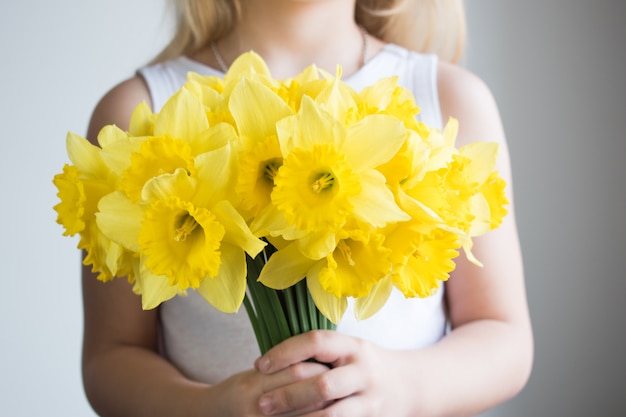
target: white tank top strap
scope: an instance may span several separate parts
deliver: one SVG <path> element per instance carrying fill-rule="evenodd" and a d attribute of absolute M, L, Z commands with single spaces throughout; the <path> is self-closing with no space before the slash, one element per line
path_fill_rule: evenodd
<path fill-rule="evenodd" d="M 145 81 L 148 87 L 151 97 L 153 105 L 153 111 L 157 112 L 162 108 L 165 103 L 185 82 L 189 72 L 195 72 L 202 75 L 210 75 L 223 76 L 223 73 L 216 70 L 203 64 L 183 56 L 172 60 L 140 68 L 137 72 Z"/>

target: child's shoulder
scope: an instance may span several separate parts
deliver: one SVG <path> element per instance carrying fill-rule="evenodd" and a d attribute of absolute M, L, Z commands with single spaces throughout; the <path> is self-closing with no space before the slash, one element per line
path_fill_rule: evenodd
<path fill-rule="evenodd" d="M 123 129 L 127 129 L 131 115 L 136 106 L 142 102 L 146 102 L 150 106 L 151 100 L 147 85 L 141 76 L 137 75 L 133 77 L 121 82 L 109 90 L 100 100 L 93 111 L 89 126 L 88 137 L 92 140 L 97 136 L 97 132 L 105 125 L 113 124 Z"/>
<path fill-rule="evenodd" d="M 437 70 L 437 85 L 441 109 L 444 120 L 452 116 L 466 126 L 475 125 L 484 127 L 488 132 L 490 126 L 499 130 L 500 120 L 499 110 L 491 90 L 485 82 L 478 76 L 462 66 L 446 62 L 439 62 Z"/>

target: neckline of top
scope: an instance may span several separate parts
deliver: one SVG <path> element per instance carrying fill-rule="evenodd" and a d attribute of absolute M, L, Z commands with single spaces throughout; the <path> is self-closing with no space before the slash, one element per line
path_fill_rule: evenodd
<path fill-rule="evenodd" d="M 344 81 L 349 82 L 359 78 L 372 67 L 387 53 L 398 48 L 395 44 L 387 43 L 363 65 L 355 72 L 349 76 L 344 78 Z M 186 66 L 191 68 L 191 70 L 205 75 L 224 76 L 224 72 L 218 69 L 184 55 L 179 57 L 179 61 L 182 61 Z"/>

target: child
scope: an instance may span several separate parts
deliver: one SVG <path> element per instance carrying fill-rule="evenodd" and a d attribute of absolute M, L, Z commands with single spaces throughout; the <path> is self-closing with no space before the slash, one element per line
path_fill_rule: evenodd
<path fill-rule="evenodd" d="M 124 279 L 101 285 L 86 266 L 83 271 L 85 322 L 83 358 L 84 388 L 93 407 L 101 416 L 348 416 L 352 417 L 471 416 L 494 406 L 517 394 L 527 381 L 532 363 L 532 336 L 525 294 L 522 263 L 512 204 L 501 228 L 475 240 L 473 252 L 486 265 L 479 269 L 460 255 L 450 281 L 436 295 L 423 299 L 407 299 L 395 292 L 385 307 L 370 320 L 356 321 L 349 310 L 335 332 L 315 331 L 291 338 L 260 357 L 245 311 L 232 316 L 217 311 L 196 294 L 175 298 L 147 312 Z M 253 50 L 263 58 L 276 79 L 292 77 L 313 63 L 332 74 L 338 64 L 343 67 L 343 78 L 358 91 L 383 77 L 398 75 L 400 84 L 412 91 L 422 111 L 418 117 L 429 125 L 440 128 L 450 116 L 460 120 L 457 147 L 475 141 L 496 141 L 501 144 L 499 172 L 509 185 L 507 193 L 512 202 L 511 175 L 504 135 L 496 106 L 488 89 L 473 75 L 453 64 L 462 52 L 464 33 L 462 0 L 175 0 L 179 20 L 176 36 L 155 62 L 111 90 L 96 107 L 87 136 L 94 142 L 100 127 L 113 123 L 126 130 L 132 109 L 144 100 L 156 111 L 183 83 L 188 71 L 220 76 L 240 53 Z M 331 368 L 309 361 L 310 357 L 329 364 Z"/>

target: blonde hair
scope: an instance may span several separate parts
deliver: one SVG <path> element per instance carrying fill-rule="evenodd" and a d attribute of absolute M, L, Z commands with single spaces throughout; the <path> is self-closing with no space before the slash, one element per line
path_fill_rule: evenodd
<path fill-rule="evenodd" d="M 355 20 L 371 34 L 384 41 L 394 43 L 419 52 L 435 53 L 444 61 L 457 62 L 462 56 L 466 40 L 466 26 L 463 0 L 356 0 Z M 182 55 L 190 55 L 204 47 L 213 40 L 217 40 L 228 33 L 234 26 L 241 13 L 240 0 L 169 0 L 170 6 L 174 9 L 176 18 L 176 27 L 173 39 L 152 62 L 159 62 Z"/>

